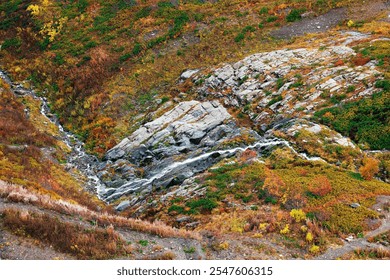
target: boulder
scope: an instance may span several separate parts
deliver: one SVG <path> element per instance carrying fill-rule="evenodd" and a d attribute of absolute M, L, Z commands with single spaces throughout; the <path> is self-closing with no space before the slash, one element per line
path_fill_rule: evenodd
<path fill-rule="evenodd" d="M 354 208 L 359 208 L 361 205 L 358 203 L 353 203 L 349 205 L 351 206 L 349 207 Z"/>
<path fill-rule="evenodd" d="M 126 201 L 122 201 L 115 209 L 117 211 L 119 211 L 117 212 L 123 211 L 129 207 L 130 207 L 130 201 L 128 200 L 124 200 Z"/>

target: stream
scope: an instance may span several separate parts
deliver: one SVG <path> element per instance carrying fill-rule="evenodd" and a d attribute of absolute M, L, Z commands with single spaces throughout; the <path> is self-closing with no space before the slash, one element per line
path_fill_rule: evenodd
<path fill-rule="evenodd" d="M 87 178 L 85 188 L 96 193 L 99 199 L 109 203 L 125 195 L 138 192 L 150 193 L 154 187 L 158 186 L 165 181 L 172 181 L 179 174 L 187 178 L 192 176 L 205 170 L 221 160 L 221 159 L 234 156 L 238 152 L 242 152 L 248 149 L 261 149 L 270 147 L 281 146 L 287 147 L 297 155 L 305 160 L 325 162 L 320 157 L 310 157 L 304 153 L 299 153 L 292 147 L 288 141 L 276 138 L 263 138 L 257 143 L 243 147 L 212 151 L 188 158 L 182 161 L 175 161 L 167 166 L 162 168 L 158 168 L 151 174 L 149 178 L 135 178 L 125 183 L 117 188 L 107 188 L 97 175 L 98 171 L 97 168 L 101 162 L 94 156 L 87 153 L 84 148 L 84 144 L 73 134 L 65 130 L 59 122 L 57 117 L 51 112 L 46 98 L 38 96 L 34 90 L 24 88 L 22 85 L 13 83 L 4 71 L 0 70 L 0 77 L 11 86 L 11 90 L 17 95 L 29 95 L 41 101 L 40 113 L 43 115 L 58 127 L 61 136 L 61 140 L 69 147 L 71 151 L 68 155 L 67 162 L 72 168 L 75 168 Z"/>
<path fill-rule="evenodd" d="M 11 90 L 16 96 L 29 95 L 35 99 L 39 99 L 41 102 L 41 106 L 40 111 L 47 119 L 58 127 L 61 136 L 61 140 L 69 147 L 71 151 L 67 157 L 67 162 L 71 167 L 76 169 L 87 178 L 85 188 L 96 193 L 98 197 L 104 192 L 105 186 L 101 181 L 96 174 L 96 166 L 100 161 L 94 156 L 87 153 L 84 148 L 84 144 L 73 134 L 65 130 L 58 120 L 58 118 L 51 112 L 46 98 L 37 95 L 34 90 L 25 88 L 19 84 L 13 83 L 4 70 L 0 70 L 0 78 L 10 85 Z"/>

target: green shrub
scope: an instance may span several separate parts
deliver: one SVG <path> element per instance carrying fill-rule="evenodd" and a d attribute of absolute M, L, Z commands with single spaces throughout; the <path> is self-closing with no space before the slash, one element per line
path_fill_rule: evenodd
<path fill-rule="evenodd" d="M 243 33 L 239 33 L 234 39 L 235 42 L 237 43 L 243 40 L 244 40 L 245 36 Z"/>
<path fill-rule="evenodd" d="M 390 96 L 389 91 L 386 90 L 375 94 L 371 98 L 367 98 L 354 102 L 350 102 L 338 107 L 324 109 L 314 114 L 314 117 L 322 123 L 332 127 L 339 132 L 349 137 L 356 142 L 369 145 L 371 149 L 390 149 L 390 117 L 389 113 L 390 107 Z M 385 89 L 388 85 L 386 82 L 378 81 L 377 86 Z"/>
<path fill-rule="evenodd" d="M 268 14 L 269 10 L 269 8 L 267 7 L 262 7 L 259 12 L 260 15 L 263 15 Z"/>
<path fill-rule="evenodd" d="M 285 80 L 282 78 L 278 78 L 276 82 L 277 88 L 278 89 L 279 89 L 285 84 Z"/>
<path fill-rule="evenodd" d="M 187 202 L 186 205 L 187 206 L 194 210 L 209 212 L 210 211 L 219 205 L 214 201 L 206 198 L 202 198 L 202 199 L 195 200 Z"/>
<path fill-rule="evenodd" d="M 5 39 L 2 45 L 1 44 L 2 49 L 14 48 L 18 48 L 20 47 L 22 42 L 21 42 L 20 38 L 16 37 L 12 37 L 14 38 L 6 39 Z"/>
<path fill-rule="evenodd" d="M 85 12 L 87 7 L 88 7 L 88 1 L 86 0 L 78 0 L 76 4 L 76 6 L 78 10 L 80 13 L 84 13 Z"/>
<path fill-rule="evenodd" d="M 270 106 L 282 100 L 284 98 L 280 95 L 279 95 L 275 97 L 268 102 L 267 106 Z"/>
<path fill-rule="evenodd" d="M 174 204 L 168 208 L 168 212 L 170 213 L 171 212 L 177 212 L 179 214 L 184 213 L 184 207 L 177 205 Z"/>
<path fill-rule="evenodd" d="M 271 196 L 267 196 L 265 199 L 265 203 L 270 203 L 274 205 L 277 203 L 277 199 L 276 198 Z"/>
<path fill-rule="evenodd" d="M 289 22 L 294 22 L 300 20 L 302 18 L 301 15 L 301 13 L 305 10 L 299 9 L 293 9 L 293 11 L 292 9 L 288 15 L 287 14 L 286 21 Z"/>
<path fill-rule="evenodd" d="M 380 80 L 376 82 L 375 85 L 376 88 L 381 88 L 385 90 L 386 91 L 390 91 L 390 81 L 388 80 Z"/>
<path fill-rule="evenodd" d="M 249 26 L 245 26 L 242 30 L 242 33 L 250 32 L 254 32 L 256 29 L 256 28 L 250 25 L 247 25 Z"/>
<path fill-rule="evenodd" d="M 121 61 L 119 62 L 123 62 L 127 60 L 132 57 L 132 53 L 127 53 L 125 54 L 121 56 L 120 56 L 119 60 Z"/>
<path fill-rule="evenodd" d="M 133 46 L 132 52 L 131 52 L 133 56 L 135 56 L 139 54 L 142 50 L 142 45 L 139 43 L 135 43 L 134 48 Z"/>
<path fill-rule="evenodd" d="M 269 16 L 268 18 L 267 16 L 266 22 L 271 23 L 269 22 L 274 22 L 279 18 L 276 16 Z"/>
<path fill-rule="evenodd" d="M 355 91 L 356 87 L 352 85 L 349 85 L 347 88 L 346 92 L 348 93 L 353 92 Z"/>
<path fill-rule="evenodd" d="M 138 11 L 135 15 L 135 18 L 136 20 L 147 17 L 149 16 L 152 10 L 152 8 L 150 7 L 143 7 L 142 9 Z"/>
<path fill-rule="evenodd" d="M 189 247 L 191 248 L 184 248 L 183 251 L 188 254 L 196 253 L 194 252 L 196 251 L 194 247 Z"/>

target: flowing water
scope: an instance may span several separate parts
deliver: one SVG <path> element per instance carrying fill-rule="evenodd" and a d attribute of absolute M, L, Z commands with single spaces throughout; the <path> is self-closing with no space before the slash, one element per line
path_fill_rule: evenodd
<path fill-rule="evenodd" d="M 4 71 L 0 70 L 0 78 L 10 85 L 12 91 L 17 95 L 31 95 L 35 99 L 39 99 L 41 102 L 40 112 L 51 122 L 55 124 L 58 128 L 61 136 L 61 139 L 72 151 L 68 154 L 67 161 L 70 166 L 76 169 L 87 178 L 86 187 L 87 189 L 92 190 L 97 193 L 98 197 L 100 198 L 101 193 L 104 192 L 105 186 L 96 175 L 95 166 L 99 163 L 98 159 L 94 156 L 86 153 L 83 147 L 84 145 L 76 136 L 69 132 L 65 131 L 55 115 L 51 113 L 48 105 L 47 98 L 38 96 L 37 95 L 34 90 L 27 89 L 18 84 L 14 84 Z"/>
<path fill-rule="evenodd" d="M 148 192 L 152 192 L 152 187 L 155 183 L 167 178 L 172 177 L 179 173 L 184 168 L 203 161 L 209 161 L 209 166 L 200 170 L 194 171 L 193 174 L 203 171 L 223 158 L 234 156 L 238 152 L 242 152 L 248 149 L 258 149 L 279 146 L 286 146 L 299 156 L 307 160 L 314 161 L 324 161 L 320 158 L 316 157 L 310 157 L 303 153 L 297 152 L 287 141 L 276 138 L 263 138 L 260 142 L 244 147 L 239 147 L 223 150 L 212 151 L 196 156 L 188 158 L 183 161 L 176 161 L 158 171 L 149 178 L 145 178 L 135 179 L 117 188 L 106 188 L 97 175 L 96 167 L 100 162 L 95 156 L 87 154 L 83 148 L 84 144 L 72 133 L 65 131 L 55 115 L 51 113 L 46 98 L 37 96 L 33 90 L 25 89 L 20 85 L 12 83 L 6 73 L 0 70 L 0 77 L 10 85 L 14 93 L 21 95 L 28 94 L 41 101 L 41 113 L 57 126 L 60 132 L 62 140 L 71 150 L 68 156 L 67 161 L 71 166 L 78 169 L 88 179 L 86 183 L 86 188 L 95 191 L 98 197 L 106 202 L 110 202 L 124 195 L 145 190 Z M 218 159 L 213 161 L 210 158 Z"/>
<path fill-rule="evenodd" d="M 258 149 L 266 147 L 282 146 L 286 146 L 299 156 L 310 161 L 325 161 L 318 157 L 310 157 L 303 153 L 298 153 L 287 141 L 276 138 L 271 139 L 265 138 L 262 141 L 245 147 L 237 147 L 230 149 L 213 151 L 194 157 L 179 162 L 175 162 L 159 171 L 157 174 L 149 178 L 140 179 L 136 179 L 123 185 L 118 188 L 112 188 L 106 189 L 105 193 L 102 195 L 105 201 L 111 201 L 128 194 L 145 190 L 151 193 L 153 184 L 161 180 L 168 175 L 171 174 L 179 173 L 182 168 L 194 163 L 206 160 L 211 157 L 215 157 L 222 158 L 234 156 L 238 152 L 243 152 L 249 149 Z"/>

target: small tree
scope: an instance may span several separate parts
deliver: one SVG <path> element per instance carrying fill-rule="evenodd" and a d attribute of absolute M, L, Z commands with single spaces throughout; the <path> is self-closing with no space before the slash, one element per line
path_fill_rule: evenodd
<path fill-rule="evenodd" d="M 363 166 L 360 167 L 359 170 L 364 179 L 368 180 L 372 180 L 375 174 L 377 174 L 379 171 L 379 161 L 373 158 L 365 158 L 363 161 Z"/>

